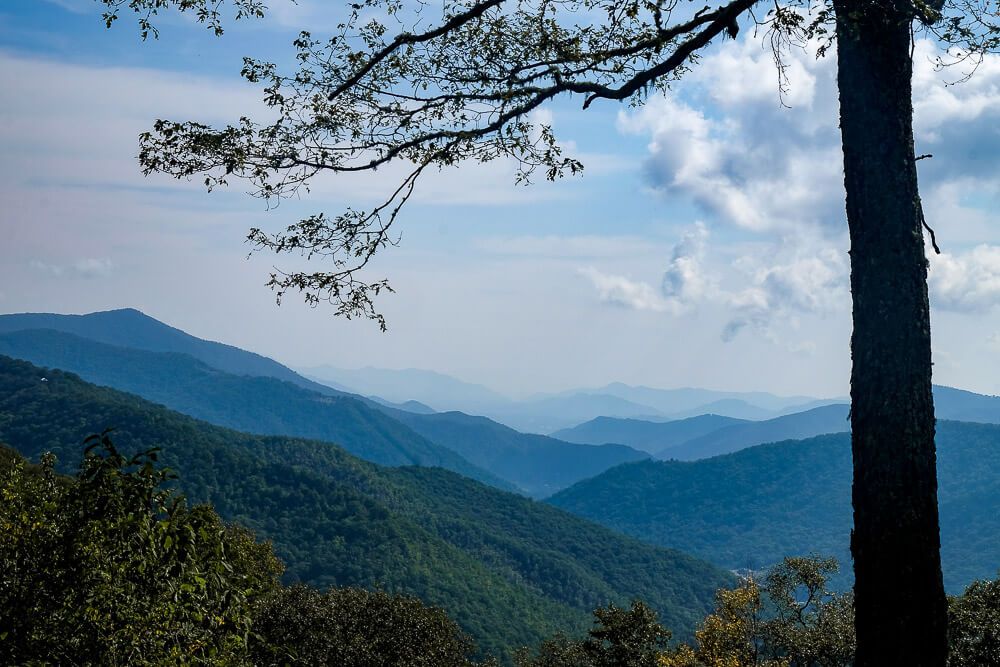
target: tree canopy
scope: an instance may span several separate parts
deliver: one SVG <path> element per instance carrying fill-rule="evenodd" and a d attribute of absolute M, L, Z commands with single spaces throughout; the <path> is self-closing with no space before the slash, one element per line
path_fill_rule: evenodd
<path fill-rule="evenodd" d="M 139 158 L 144 172 L 203 179 L 209 190 L 239 178 L 265 200 L 295 195 L 319 174 L 392 170 L 384 200 L 369 208 L 311 215 L 276 233 L 252 228 L 247 239 L 255 249 L 327 259 L 330 267 L 313 271 L 273 272 L 269 283 L 280 299 L 289 291 L 301 292 L 308 303 L 331 302 L 339 315 L 372 317 L 386 327 L 373 298 L 391 287 L 387 279 L 371 279 L 365 269 L 379 250 L 398 241 L 391 227 L 423 173 L 467 161 L 483 163 L 504 158 L 517 164 L 516 181 L 527 182 L 539 173 L 551 180 L 582 171 L 582 162 L 564 154 L 551 126 L 535 120 L 531 113 L 558 98 L 577 95 L 584 110 L 600 99 L 639 105 L 652 94 L 665 92 L 697 63 L 701 51 L 718 39 L 735 38 L 743 25 L 751 27 L 774 49 L 777 93 L 786 86 L 783 53 L 816 41 L 821 55 L 836 41 L 834 8 L 828 0 L 789 0 L 758 7 L 760 0 L 732 0 L 715 8 L 688 0 L 460 0 L 441 3 L 366 0 L 349 5 L 335 35 L 317 37 L 304 29 L 293 43 L 298 69 L 288 73 L 274 63 L 247 56 L 241 76 L 262 87 L 263 99 L 275 120 L 255 123 L 248 114 L 225 128 L 214 128 L 194 120 L 159 120 L 141 138 Z M 1000 13 L 995 0 L 897 0 L 896 5 L 944 47 L 939 64 L 975 64 L 1000 45 Z M 221 33 L 225 0 L 104 0 L 109 25 L 126 9 L 137 13 L 141 35 L 156 34 L 155 14 L 171 8 L 192 13 L 216 33 Z M 259 0 L 230 0 L 235 18 L 259 16 L 265 11 Z"/>

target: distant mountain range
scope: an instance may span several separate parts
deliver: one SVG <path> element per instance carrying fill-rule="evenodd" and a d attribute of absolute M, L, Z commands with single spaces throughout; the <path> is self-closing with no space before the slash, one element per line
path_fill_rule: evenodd
<path fill-rule="evenodd" d="M 851 477 L 852 473 L 850 441 L 846 433 L 762 445 L 691 463 L 646 461 L 621 465 L 557 493 L 547 502 L 655 544 L 673 547 L 701 556 L 727 568 L 765 568 L 787 555 L 815 553 L 837 556 L 845 570 L 839 582 L 842 587 L 850 584 Z M 955 594 L 975 578 L 993 578 L 1000 567 L 1000 448 L 1000 425 L 939 421 L 937 443 L 943 563 L 946 587 Z"/>
<path fill-rule="evenodd" d="M 648 455 L 622 445 L 594 447 L 560 442 L 547 437 L 522 434 L 487 419 L 454 413 L 436 418 L 431 408 L 412 401 L 400 404 L 348 394 L 325 386 L 322 393 L 311 390 L 313 383 L 274 361 L 231 347 L 197 339 L 135 311 L 129 310 L 83 316 L 0 316 L 0 353 L 40 365 L 75 372 L 86 380 L 139 395 L 213 424 L 264 435 L 287 435 L 335 442 L 357 456 L 382 465 L 440 466 L 494 486 L 542 497 L 626 461 L 640 460 Z M 128 340 L 137 348 L 108 344 L 52 328 L 18 330 L 18 326 L 38 323 L 85 332 L 102 340 Z M 238 375 L 221 370 L 180 350 L 194 351 L 210 361 L 225 358 L 228 368 L 269 371 L 269 376 Z M 172 347 L 171 351 L 150 351 L 156 347 Z M 277 375 L 290 376 L 299 381 L 280 380 Z"/>
<path fill-rule="evenodd" d="M 545 497 L 577 481 L 594 476 L 618 464 L 648 458 L 647 454 L 623 445 L 611 444 L 592 446 L 571 443 L 540 435 L 523 434 L 486 418 L 470 416 L 459 412 L 428 414 L 415 414 L 392 410 L 390 414 L 407 426 L 432 441 L 454 450 L 470 462 L 514 483 L 533 497 Z"/>
<path fill-rule="evenodd" d="M 634 419 L 621 419 L 609 417 L 599 417 L 574 427 L 555 432 L 551 436 L 570 442 L 594 445 L 610 443 L 619 443 L 626 444 L 651 454 L 657 454 L 666 448 L 679 445 L 692 439 L 715 432 L 725 427 L 747 423 L 745 420 L 714 414 L 704 414 L 698 416 L 666 422 L 656 422 Z"/>
<path fill-rule="evenodd" d="M 800 439 L 829 433 L 850 432 L 849 406 L 845 404 L 829 404 L 762 421 L 737 420 L 716 415 L 707 415 L 666 422 L 601 417 L 568 429 L 555 432 L 553 436 L 567 441 L 587 444 L 620 443 L 654 454 L 658 458 L 691 461 L 728 453 L 759 444 L 791 439 Z M 939 419 L 987 423 L 1000 423 L 1000 398 L 934 385 L 935 410 Z"/>
<path fill-rule="evenodd" d="M 503 492 L 439 468 L 384 468 L 359 460 L 333 444 L 278 436 L 253 436 L 198 421 L 135 396 L 85 382 L 71 374 L 0 356 L 0 440 L 35 461 L 42 452 L 53 451 L 65 470 L 80 460 L 84 436 L 114 426 L 113 438 L 124 453 L 160 446 L 161 461 L 179 474 L 181 488 L 193 502 L 210 501 L 224 518 L 251 527 L 261 538 L 270 539 L 287 567 L 286 579 L 320 585 L 355 585 L 407 592 L 448 611 L 485 650 L 500 652 L 506 648 L 533 644 L 557 631 L 581 632 L 589 626 L 591 608 L 613 601 L 621 605 L 640 597 L 656 607 L 664 623 L 685 637 L 711 607 L 715 589 L 734 582 L 730 574 L 701 560 L 626 537 L 548 505 Z"/>
<path fill-rule="evenodd" d="M 236 375 L 271 377 L 326 394 L 334 393 L 329 386 L 311 381 L 272 359 L 226 344 L 200 339 L 148 316 L 135 309 L 128 308 L 80 315 L 41 313 L 0 314 L 0 333 L 27 330 L 52 329 L 110 345 L 156 352 L 168 352 L 185 354 L 213 368 Z"/>
<path fill-rule="evenodd" d="M 679 444 L 668 445 L 657 453 L 658 458 L 691 461 L 725 454 L 760 444 L 785 440 L 806 438 L 829 433 L 847 432 L 851 428 L 848 420 L 849 406 L 845 404 L 833 404 L 758 422 L 746 422 L 730 425 Z"/>
<path fill-rule="evenodd" d="M 729 392 L 687 388 L 667 390 L 613 383 L 599 388 L 571 390 L 554 394 L 539 395 L 523 400 L 512 400 L 484 386 L 465 382 L 436 372 L 414 369 L 395 370 L 368 368 L 349 370 L 326 366 L 301 370 L 310 378 L 337 388 L 397 402 L 415 400 L 438 411 L 456 411 L 486 416 L 522 432 L 552 434 L 598 417 L 641 418 L 652 421 L 674 420 L 704 414 L 714 414 L 741 419 L 762 420 L 831 403 L 842 402 L 842 399 L 821 399 L 805 396 L 782 397 L 764 392 Z"/>
<path fill-rule="evenodd" d="M 495 405 L 507 403 L 509 399 L 484 386 L 467 382 L 433 371 L 414 369 L 391 370 L 368 367 L 353 370 L 337 368 L 332 366 L 318 366 L 298 369 L 306 376 L 320 382 L 366 396 L 378 396 L 388 401 L 400 403 L 410 400 L 416 400 L 437 410 L 443 411 L 460 410 L 467 413 L 480 414 Z"/>

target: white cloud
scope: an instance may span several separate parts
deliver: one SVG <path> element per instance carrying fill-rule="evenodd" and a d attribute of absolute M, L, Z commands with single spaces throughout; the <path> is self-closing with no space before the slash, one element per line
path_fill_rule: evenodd
<path fill-rule="evenodd" d="M 845 259 L 832 250 L 824 249 L 815 254 L 796 257 L 786 263 L 776 263 L 756 268 L 748 277 L 749 286 L 729 294 L 728 303 L 734 314 L 723 330 L 722 339 L 729 342 L 744 328 L 753 327 L 769 335 L 776 320 L 784 320 L 802 314 L 827 314 L 844 307 L 847 296 L 847 267 Z"/>
<path fill-rule="evenodd" d="M 579 271 L 589 279 L 598 292 L 599 299 L 603 302 L 635 310 L 644 310 L 661 312 L 667 310 L 669 306 L 668 302 L 659 295 L 654 287 L 645 282 L 632 280 L 623 276 L 604 273 L 593 267 L 587 267 Z"/>
<path fill-rule="evenodd" d="M 846 256 L 830 248 L 824 237 L 792 237 L 779 244 L 765 244 L 758 254 L 744 254 L 725 265 L 719 262 L 708 263 L 709 229 L 702 223 L 697 223 L 688 229 L 674 246 L 658 292 L 650 283 L 590 267 L 580 271 L 589 278 L 601 301 L 629 309 L 662 312 L 676 317 L 704 306 L 724 309 L 729 315 L 721 331 L 722 341 L 730 342 L 744 329 L 751 328 L 775 341 L 775 325 L 796 324 L 795 319 L 803 315 L 823 316 L 838 311 L 847 312 L 848 293 Z M 807 345 L 793 342 L 788 348 L 798 352 L 809 351 Z"/>
<path fill-rule="evenodd" d="M 647 175 L 653 187 L 669 197 L 687 198 L 719 222 L 756 233 L 783 234 L 803 226 L 821 230 L 840 230 L 845 227 L 842 170 L 835 70 L 836 53 L 817 60 L 811 50 L 787 53 L 790 86 L 785 109 L 778 102 L 777 74 L 769 50 L 750 37 L 739 42 L 727 42 L 705 57 L 671 97 L 656 97 L 640 110 L 619 115 L 619 131 L 648 136 Z M 935 154 L 935 159 L 920 161 L 921 182 L 929 218 L 943 221 L 944 237 L 968 233 L 956 228 L 985 213 L 996 222 L 996 206 L 982 203 L 984 195 L 1000 196 L 1000 55 L 989 56 L 970 81 L 949 87 L 944 84 L 962 74 L 956 70 L 936 71 L 932 58 L 936 47 L 926 39 L 917 42 L 914 81 L 915 133 L 918 152 Z M 997 237 L 996 225 L 976 224 L 976 230 Z"/>
<path fill-rule="evenodd" d="M 679 314 L 712 297 L 716 289 L 714 282 L 708 277 L 702 265 L 709 233 L 705 225 L 699 222 L 691 226 L 671 249 L 669 262 L 662 276 L 659 290 L 647 282 L 633 280 L 624 276 L 607 273 L 590 266 L 579 271 L 588 277 L 597 291 L 601 301 L 638 310 L 646 310 Z"/>
<path fill-rule="evenodd" d="M 770 54 L 755 40 L 749 39 L 736 43 L 728 43 L 705 58 L 684 83 L 685 98 L 657 96 L 638 112 L 620 115 L 619 128 L 622 132 L 649 135 L 647 172 L 653 186 L 669 196 L 688 197 L 718 221 L 756 232 L 770 232 L 808 226 L 833 226 L 842 224 L 842 180 L 833 89 L 834 71 L 831 62 L 795 52 L 789 56 L 790 91 L 784 101 L 793 108 L 783 108 L 779 101 L 777 76 Z"/>
<path fill-rule="evenodd" d="M 683 235 L 680 242 L 674 246 L 671 259 L 661 281 L 661 291 L 666 298 L 675 302 L 680 306 L 703 299 L 715 289 L 713 283 L 706 275 L 702 265 L 705 255 L 705 249 L 709 234 L 707 229 L 703 223 L 699 222 Z"/>
<path fill-rule="evenodd" d="M 982 244 L 965 253 L 957 254 L 944 253 L 940 255 L 931 255 L 929 267 L 929 287 L 932 306 L 943 309 L 961 312 L 973 312 L 991 309 L 1000 303 L 1000 247 Z"/>

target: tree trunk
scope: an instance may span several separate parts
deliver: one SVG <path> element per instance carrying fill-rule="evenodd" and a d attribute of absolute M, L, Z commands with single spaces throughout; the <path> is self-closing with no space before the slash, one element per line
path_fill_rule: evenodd
<path fill-rule="evenodd" d="M 941 575 L 938 515 L 927 272 L 912 134 L 910 15 L 903 0 L 836 0 L 840 109 L 848 219 L 851 242 L 851 285 L 853 301 L 851 404 L 854 528 L 851 545 L 855 572 L 857 667 L 945 666 L 947 650 L 946 602 Z"/>

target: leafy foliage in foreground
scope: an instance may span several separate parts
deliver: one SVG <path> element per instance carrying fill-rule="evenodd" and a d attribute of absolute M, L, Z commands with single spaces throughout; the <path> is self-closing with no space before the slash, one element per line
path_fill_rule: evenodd
<path fill-rule="evenodd" d="M 848 667 L 853 664 L 854 646 L 852 601 L 849 596 L 833 594 L 826 590 L 826 575 L 837 567 L 835 561 L 815 558 L 789 558 L 767 574 L 762 585 L 752 577 L 745 578 L 737 588 L 719 590 L 715 610 L 705 618 L 695 636 L 694 644 L 667 645 L 672 633 L 658 622 L 656 613 L 637 600 L 628 610 L 611 606 L 595 610 L 595 626 L 585 639 L 579 640 L 558 636 L 543 643 L 537 652 L 522 651 L 517 658 L 520 667 Z"/>
<path fill-rule="evenodd" d="M 287 567 L 285 580 L 320 586 L 384 587 L 387 592 L 408 594 L 446 610 L 484 651 L 500 654 L 508 647 L 532 645 L 559 630 L 582 631 L 593 608 L 643 597 L 679 635 L 690 634 L 710 607 L 715 590 L 732 582 L 732 577 L 700 560 L 638 542 L 544 504 L 499 491 L 447 471 L 427 468 L 381 468 L 357 459 L 331 444 L 280 437 L 252 436 L 209 425 L 114 390 L 90 385 L 67 373 L 39 369 L 27 363 L 0 357 L 0 437 L 34 460 L 48 450 L 71 462 L 78 454 L 77 444 L 88 434 L 114 424 L 118 446 L 129 453 L 162 446 L 161 461 L 180 474 L 179 488 L 195 502 L 210 502 L 224 519 L 238 522 L 271 542 Z"/>
<path fill-rule="evenodd" d="M 92 441 L 75 479 L 68 483 L 55 475 L 52 455 L 45 456 L 39 469 L 30 469 L 14 459 L 0 473 L 0 578 L 0 663 L 23 664 L 37 659 L 51 664 L 188 664 L 221 663 L 245 656 L 255 602 L 276 590 L 280 565 L 268 546 L 257 543 L 246 529 L 225 525 L 207 505 L 189 507 L 182 498 L 162 486 L 169 476 L 155 465 L 155 451 L 126 458 L 105 438 Z"/>
<path fill-rule="evenodd" d="M 283 589 L 277 581 L 282 567 L 267 544 L 258 543 L 247 529 L 225 524 L 208 505 L 188 507 L 182 496 L 164 486 L 170 475 L 156 465 L 155 450 L 126 459 L 106 437 L 94 438 L 74 479 L 56 476 L 53 457 L 45 454 L 41 466 L 29 467 L 20 457 L 5 449 L 0 470 L 0 527 L 0 660 L 5 664 L 200 665 L 302 665 L 467 667 L 474 644 L 442 610 L 427 607 L 415 598 L 350 588 L 320 592 L 299 585 Z"/>
<path fill-rule="evenodd" d="M 543 642 L 536 653 L 524 650 L 518 654 L 518 667 L 657 667 L 672 634 L 658 622 L 656 613 L 641 601 L 634 601 L 628 610 L 612 605 L 594 610 L 594 626 L 585 639 L 577 640 L 561 635 Z"/>
<path fill-rule="evenodd" d="M 949 667 L 974 667 L 1000 664 L 1000 579 L 976 581 L 970 584 L 962 595 L 951 598 L 949 602 L 949 626 L 950 644 Z"/>
<path fill-rule="evenodd" d="M 475 645 L 442 610 L 425 606 L 416 598 L 354 588 L 333 588 L 323 593 L 302 584 L 280 590 L 266 601 L 257 612 L 255 630 L 266 637 L 271 638 L 270 642 L 259 642 L 253 655 L 253 664 L 264 665 L 293 663 L 307 665 L 336 665 L 344 667 L 366 667 L 372 665 L 395 665 L 410 667 L 433 667 L 466 665 Z"/>

